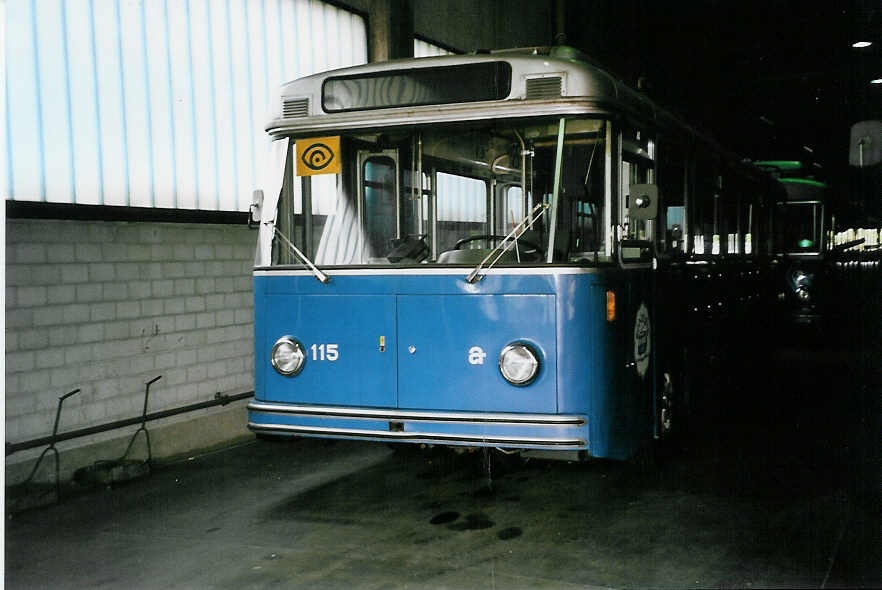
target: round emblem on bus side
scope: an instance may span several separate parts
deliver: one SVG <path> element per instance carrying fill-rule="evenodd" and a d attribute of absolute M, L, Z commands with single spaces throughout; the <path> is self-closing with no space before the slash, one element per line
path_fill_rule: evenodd
<path fill-rule="evenodd" d="M 635 367 L 638 373 L 641 378 L 645 377 L 649 364 L 651 348 L 651 325 L 648 310 L 645 304 L 641 303 L 635 318 L 634 335 L 634 351 Z"/>

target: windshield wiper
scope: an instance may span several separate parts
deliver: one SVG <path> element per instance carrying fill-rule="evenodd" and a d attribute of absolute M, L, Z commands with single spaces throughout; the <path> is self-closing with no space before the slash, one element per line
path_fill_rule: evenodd
<path fill-rule="evenodd" d="M 300 251 L 295 245 L 276 228 L 274 227 L 274 232 L 279 238 L 311 271 L 317 280 L 324 284 L 330 283 L 330 277 L 319 269 L 309 260 L 307 256 Z"/>
<path fill-rule="evenodd" d="M 548 205 L 544 203 L 539 203 L 527 214 L 521 222 L 514 227 L 511 231 L 476 267 L 466 278 L 467 283 L 473 283 L 482 279 L 484 275 L 480 274 L 482 270 L 490 270 L 509 249 L 513 246 L 517 249 L 517 237 L 529 229 L 538 221 L 548 208 Z M 496 255 L 490 263 L 485 268 L 484 265 L 495 255 Z"/>

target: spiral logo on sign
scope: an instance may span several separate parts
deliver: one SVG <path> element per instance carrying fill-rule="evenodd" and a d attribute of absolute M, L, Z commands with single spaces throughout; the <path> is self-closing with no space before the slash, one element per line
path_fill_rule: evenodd
<path fill-rule="evenodd" d="M 328 146 L 322 143 L 317 143 L 308 147 L 301 155 L 301 160 L 306 167 L 313 171 L 319 171 L 324 169 L 330 165 L 334 158 L 334 153 Z"/>

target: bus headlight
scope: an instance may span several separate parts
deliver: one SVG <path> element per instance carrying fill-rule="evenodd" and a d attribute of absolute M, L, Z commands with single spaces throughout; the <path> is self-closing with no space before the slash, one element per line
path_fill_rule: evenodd
<path fill-rule="evenodd" d="M 304 365 L 306 356 L 304 347 L 300 342 L 288 336 L 283 336 L 273 345 L 271 353 L 271 363 L 274 369 L 283 376 L 293 376 L 298 374 L 302 369 Z"/>
<path fill-rule="evenodd" d="M 505 380 L 516 386 L 524 386 L 532 382 L 538 373 L 540 364 L 538 357 L 534 350 L 527 344 L 518 342 L 510 344 L 503 349 L 499 357 L 499 369 Z"/>

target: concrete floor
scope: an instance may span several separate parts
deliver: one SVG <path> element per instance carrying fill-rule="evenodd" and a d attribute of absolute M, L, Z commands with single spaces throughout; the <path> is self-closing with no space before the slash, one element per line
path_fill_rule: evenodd
<path fill-rule="evenodd" d="M 785 367 L 778 367 L 786 379 L 772 380 L 763 392 L 738 397 L 740 407 L 763 407 L 756 415 L 719 407 L 691 435 L 653 460 L 575 464 L 524 460 L 480 452 L 457 454 L 434 449 L 395 452 L 383 444 L 305 439 L 283 443 L 260 441 L 155 469 L 149 477 L 113 488 L 68 494 L 59 504 L 6 517 L 6 588 L 268 588 L 272 587 L 345 588 L 464 588 L 707 587 L 880 587 L 878 487 L 866 478 L 878 475 L 875 455 L 861 452 L 861 417 L 843 411 L 843 391 L 806 401 L 805 390 Z M 802 378 L 805 386 L 824 376 L 822 372 Z M 777 404 L 761 397 L 777 391 Z"/>

